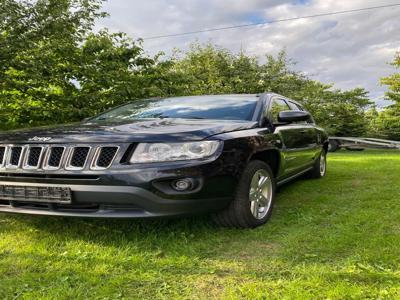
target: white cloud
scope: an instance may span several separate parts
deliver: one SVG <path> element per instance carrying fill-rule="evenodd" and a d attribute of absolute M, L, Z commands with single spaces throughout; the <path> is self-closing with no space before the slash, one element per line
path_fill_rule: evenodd
<path fill-rule="evenodd" d="M 168 53 L 175 47 L 186 49 L 190 43 L 196 40 L 203 41 L 210 41 L 234 51 L 245 50 L 248 54 L 262 56 L 266 53 L 275 53 L 285 47 L 289 56 L 299 63 L 295 67 L 316 79 L 328 83 L 335 83 L 335 87 L 348 89 L 360 86 L 370 91 L 372 99 L 384 94 L 385 88 L 379 85 L 379 78 L 394 72 L 394 68 L 387 63 L 393 60 L 395 52 L 400 50 L 399 38 L 400 26 L 400 7 L 368 11 L 292 21 L 232 30 L 220 31 L 178 37 L 149 40 L 145 40 L 145 48 L 152 54 L 161 51 Z M 122 31 L 135 38 L 168 34 L 241 24 L 331 12 L 394 3 L 389 1 L 366 0 L 314 0 L 310 1 L 298 0 L 289 1 L 267 0 L 162 0 L 135 1 L 110 0 L 104 5 L 104 10 L 110 13 L 110 17 L 99 22 L 98 26 L 105 26 L 114 31 Z"/>

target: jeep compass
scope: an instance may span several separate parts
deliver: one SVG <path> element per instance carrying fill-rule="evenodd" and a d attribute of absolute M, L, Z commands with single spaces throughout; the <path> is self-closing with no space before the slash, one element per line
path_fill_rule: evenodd
<path fill-rule="evenodd" d="M 271 215 L 277 187 L 302 175 L 317 178 L 325 176 L 328 137 L 324 130 L 316 126 L 312 117 L 300 104 L 283 96 L 271 93 L 255 95 L 212 95 L 138 100 L 115 108 L 79 123 L 4 132 L 0 134 L 0 212 L 61 216 L 133 218 L 185 215 L 197 213 L 210 213 L 219 225 L 240 228 L 252 228 L 265 223 Z"/>

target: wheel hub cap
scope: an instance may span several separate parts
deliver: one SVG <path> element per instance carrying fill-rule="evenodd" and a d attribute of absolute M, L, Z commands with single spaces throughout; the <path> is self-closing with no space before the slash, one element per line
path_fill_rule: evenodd
<path fill-rule="evenodd" d="M 256 219 L 260 219 L 264 218 L 267 214 L 270 208 L 272 200 L 272 181 L 267 171 L 263 170 L 258 170 L 253 176 L 251 181 L 249 195 L 250 205 L 250 209 L 252 214 Z"/>
<path fill-rule="evenodd" d="M 324 176 L 325 175 L 326 167 L 326 157 L 324 153 L 322 155 L 321 153 L 320 162 L 320 172 L 321 176 Z"/>

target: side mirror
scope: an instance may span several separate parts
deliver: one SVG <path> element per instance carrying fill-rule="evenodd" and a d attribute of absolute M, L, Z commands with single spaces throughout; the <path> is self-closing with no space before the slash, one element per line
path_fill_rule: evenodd
<path fill-rule="evenodd" d="M 308 112 L 302 111 L 280 111 L 278 115 L 278 121 L 281 123 L 290 123 L 295 122 L 306 121 L 310 120 L 311 116 Z"/>

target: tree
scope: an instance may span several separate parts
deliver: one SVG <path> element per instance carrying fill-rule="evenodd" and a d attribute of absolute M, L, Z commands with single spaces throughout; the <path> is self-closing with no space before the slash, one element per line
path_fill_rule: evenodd
<path fill-rule="evenodd" d="M 392 139 L 400 140 L 400 73 L 396 73 L 392 75 L 381 79 L 381 83 L 388 86 L 389 90 L 386 94 L 389 99 L 394 101 L 395 103 L 379 113 L 376 123 L 377 131 L 381 133 L 385 137 Z M 395 68 L 400 69 L 400 52 L 396 54 L 394 60 L 392 64 Z"/>
<path fill-rule="evenodd" d="M 374 104 L 365 112 L 365 116 L 367 120 L 369 120 L 367 131 L 367 135 L 370 137 L 377 137 L 382 138 L 384 137 L 378 127 L 378 122 L 379 112 L 376 105 Z"/>
<path fill-rule="evenodd" d="M 330 135 L 339 136 L 361 136 L 365 134 L 368 126 L 368 120 L 365 116 L 365 111 L 370 102 L 367 96 L 368 92 L 361 88 L 346 91 L 336 90 L 332 90 L 330 86 L 321 85 L 319 82 L 312 82 L 311 85 L 312 85 L 311 89 L 306 89 L 304 93 L 300 96 L 306 100 L 297 99 L 301 102 L 304 102 L 305 106 L 313 115 L 319 125 L 327 130 Z"/>
<path fill-rule="evenodd" d="M 1 19 L 0 28 L 1 43 L 0 56 L 1 74 L 0 105 L 1 113 L 7 117 L 1 119 L 2 127 L 8 128 L 29 123 L 36 124 L 50 117 L 56 106 L 62 110 L 64 102 L 75 94 L 76 89 L 72 82 L 71 64 L 75 59 L 76 47 L 78 43 L 83 41 L 84 35 L 95 18 L 99 16 L 98 9 L 100 5 L 98 1 L 38 1 L 34 3 L 26 1 L 3 0 L 0 10 Z"/>
<path fill-rule="evenodd" d="M 153 59 L 145 57 L 141 45 L 132 41 L 122 34 L 109 34 L 106 30 L 94 35 L 91 31 L 95 20 L 104 16 L 100 10 L 102 0 L 42 0 L 32 1 L 2 0 L 0 7 L 0 120 L 0 128 L 7 129 L 24 126 L 30 126 L 79 120 L 115 104 L 119 104 L 135 97 L 147 96 L 147 93 L 140 93 L 143 79 L 143 70 L 154 63 Z"/>
<path fill-rule="evenodd" d="M 215 45 L 194 43 L 186 53 L 178 50 L 169 58 L 161 53 L 152 58 L 146 55 L 140 40 L 134 41 L 122 33 L 109 33 L 106 29 L 96 33 L 92 31 L 95 20 L 105 15 L 100 11 L 102 0 L 0 0 L 0 104 L 0 129 L 5 129 L 77 121 L 122 103 L 140 98 L 166 96 L 235 93 L 258 93 L 267 91 L 285 95 L 301 102 L 315 117 L 316 121 L 334 135 L 363 135 L 367 123 L 363 112 L 368 103 L 366 90 L 360 89 L 347 91 L 333 90 L 331 86 L 312 80 L 300 72 L 292 70 L 293 63 L 282 50 L 277 56 L 266 54 L 262 59 L 247 55 L 242 51 L 235 53 Z"/>
<path fill-rule="evenodd" d="M 248 56 L 242 52 L 235 54 L 225 49 L 217 47 L 209 43 L 204 45 L 196 43 L 191 46 L 190 50 L 185 53 L 178 52 L 172 59 L 171 72 L 176 75 L 174 85 L 178 89 L 177 94 L 181 95 L 200 94 L 241 93 L 257 93 L 267 91 L 281 94 L 299 101 L 313 114 L 317 122 L 328 130 L 330 134 L 341 136 L 362 136 L 366 131 L 369 122 L 364 115 L 366 107 L 370 104 L 365 90 L 360 88 L 347 91 L 333 90 L 331 85 L 327 85 L 310 79 L 300 72 L 291 70 L 293 63 L 282 50 L 277 56 L 266 55 L 263 64 L 255 57 Z"/>
<path fill-rule="evenodd" d="M 78 48 L 77 63 L 73 65 L 73 79 L 77 84 L 77 92 L 75 96 L 67 102 L 69 106 L 67 110 L 71 115 L 71 117 L 80 119 L 100 112 L 110 107 L 118 105 L 136 99 L 151 96 L 157 96 L 151 93 L 152 82 L 148 80 L 147 75 L 148 70 L 152 68 L 156 60 L 144 56 L 142 47 L 139 42 L 134 42 L 128 38 L 122 33 L 110 34 L 105 29 L 96 34 L 89 34 L 82 46 Z"/>
<path fill-rule="evenodd" d="M 388 86 L 389 90 L 386 94 L 388 98 L 400 104 L 400 73 L 396 73 L 390 76 L 384 77 L 381 79 L 381 83 Z M 400 69 L 400 52 L 397 52 L 395 56 L 394 60 L 392 64 L 396 69 Z"/>
<path fill-rule="evenodd" d="M 382 137 L 395 140 L 400 140 L 400 104 L 396 104 L 391 106 L 380 112 L 377 118 L 376 123 L 377 130 Z"/>

